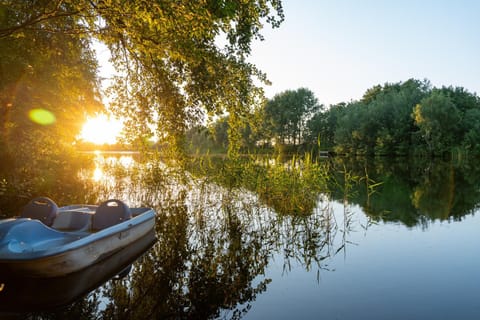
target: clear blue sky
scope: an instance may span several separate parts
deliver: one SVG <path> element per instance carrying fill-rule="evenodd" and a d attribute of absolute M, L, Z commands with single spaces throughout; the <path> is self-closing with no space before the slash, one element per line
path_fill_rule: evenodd
<path fill-rule="evenodd" d="M 254 43 L 250 60 L 266 73 L 273 84 L 266 88 L 267 97 L 288 89 L 306 87 L 313 91 L 321 103 L 328 104 L 359 99 L 367 89 L 377 84 L 405 81 L 410 78 L 429 79 L 434 86 L 461 86 L 480 95 L 480 0 L 283 0 L 286 19 L 278 30 L 267 27 L 262 31 L 266 41 Z"/>

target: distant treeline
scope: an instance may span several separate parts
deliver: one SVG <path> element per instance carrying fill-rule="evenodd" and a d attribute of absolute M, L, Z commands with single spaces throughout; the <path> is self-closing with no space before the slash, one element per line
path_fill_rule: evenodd
<path fill-rule="evenodd" d="M 246 115 L 240 141 L 243 151 L 258 152 L 262 149 L 289 152 L 327 150 L 340 154 L 361 155 L 413 155 L 436 156 L 456 152 L 472 154 L 480 154 L 480 100 L 478 96 L 461 87 L 432 87 L 429 81 L 411 79 L 404 82 L 380 85 L 368 89 L 360 100 L 340 103 L 326 107 L 319 104 L 317 99 L 309 89 L 286 90 L 267 101 L 259 108 Z M 192 128 L 186 136 L 192 150 L 222 152 L 228 148 L 229 116 L 219 119 L 210 125 Z"/>

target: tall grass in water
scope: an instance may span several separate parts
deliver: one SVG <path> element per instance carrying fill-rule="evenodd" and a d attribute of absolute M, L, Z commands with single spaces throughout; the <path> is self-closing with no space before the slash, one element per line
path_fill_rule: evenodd
<path fill-rule="evenodd" d="M 256 156 L 234 159 L 196 158 L 188 169 L 197 177 L 203 177 L 210 182 L 218 184 L 228 189 L 245 189 L 258 194 L 259 198 L 267 205 L 272 207 L 278 214 L 289 215 L 307 215 L 312 213 L 321 195 L 328 192 L 329 167 L 328 162 L 314 159 L 308 153 L 303 157 L 295 156 L 287 161 L 282 161 L 278 158 L 274 159 L 266 157 Z"/>
<path fill-rule="evenodd" d="M 291 215 L 308 215 L 312 213 L 318 202 L 322 193 L 327 193 L 328 167 L 327 162 L 319 162 L 313 159 L 308 154 L 302 159 L 296 156 L 286 163 L 279 163 L 278 160 L 274 161 L 263 161 L 260 172 L 254 183 L 255 190 L 266 204 L 274 208 L 277 213 Z"/>

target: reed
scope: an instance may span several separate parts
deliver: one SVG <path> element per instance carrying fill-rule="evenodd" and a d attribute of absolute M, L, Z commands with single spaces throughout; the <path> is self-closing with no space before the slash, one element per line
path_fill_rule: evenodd
<path fill-rule="evenodd" d="M 248 156 L 243 158 L 231 159 L 195 158 L 188 169 L 195 176 L 220 185 L 230 190 L 235 189 L 245 189 L 257 194 L 262 201 L 273 208 L 279 214 L 295 215 L 299 214 L 306 215 L 311 214 L 316 206 L 321 194 L 328 193 L 327 182 L 329 178 L 329 163 L 312 158 L 310 154 L 306 154 L 302 157 L 294 156 L 285 162 L 278 158 L 273 158 L 258 156 Z"/>

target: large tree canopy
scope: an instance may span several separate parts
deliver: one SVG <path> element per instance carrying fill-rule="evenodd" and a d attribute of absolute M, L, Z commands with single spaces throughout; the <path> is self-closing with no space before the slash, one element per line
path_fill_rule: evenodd
<path fill-rule="evenodd" d="M 221 114 L 228 110 L 232 122 L 238 120 L 244 111 L 254 104 L 261 95 L 261 90 L 254 85 L 255 78 L 266 81 L 265 76 L 246 60 L 253 39 L 261 39 L 260 30 L 266 22 L 276 28 L 284 18 L 280 0 L 259 0 L 245 1 L 235 0 L 167 1 L 163 0 L 149 1 L 97 0 L 32 0 L 28 1 L 2 0 L 0 4 L 0 39 L 17 39 L 32 31 L 44 34 L 63 34 L 79 39 L 96 38 L 108 46 L 112 54 L 112 61 L 118 72 L 113 91 L 113 111 L 128 119 L 127 128 L 137 135 L 149 135 L 153 124 L 161 139 L 165 137 L 178 139 L 188 124 L 206 115 Z M 63 23 L 66 19 L 71 23 Z"/>
<path fill-rule="evenodd" d="M 288 90 L 278 94 L 264 104 L 263 108 L 256 109 L 250 115 L 248 125 L 244 128 L 241 139 L 244 150 L 264 151 L 257 147 L 269 147 L 270 142 L 276 142 L 277 151 L 288 152 L 328 150 L 342 154 L 398 156 L 413 155 L 436 156 L 454 153 L 480 154 L 480 97 L 461 87 L 449 87 L 433 88 L 428 80 L 410 79 L 404 82 L 378 85 L 368 89 L 361 100 L 331 105 L 327 108 L 319 104 L 311 91 L 307 89 Z M 216 135 L 196 135 L 195 145 L 199 145 L 202 139 L 214 146 L 215 142 L 223 147 L 227 145 L 226 132 L 230 130 L 226 118 L 222 118 L 213 124 Z M 203 134 L 208 131 L 204 127 Z M 202 146 L 209 146 L 206 142 Z"/>
<path fill-rule="evenodd" d="M 287 90 L 274 96 L 272 99 L 267 102 L 264 108 L 265 118 L 266 122 L 265 126 L 270 130 L 277 141 L 275 142 L 285 145 L 291 145 L 296 146 L 303 143 L 307 135 L 307 123 L 315 113 L 319 111 L 322 107 L 312 91 L 306 88 L 300 88 L 296 90 Z"/>
<path fill-rule="evenodd" d="M 59 28 L 65 29 L 72 28 L 78 23 L 69 16 L 46 20 L 34 27 L 24 28 L 14 27 L 28 16 L 27 12 L 12 10 L 17 6 L 17 2 L 10 7 L 2 0 L 0 8 L 0 26 L 1 30 L 13 29 L 10 33 L 1 32 L 0 43 L 0 153 L 9 153 L 19 149 L 23 152 L 16 152 L 17 156 L 24 155 L 43 152 L 49 149 L 58 149 L 59 143 L 67 141 L 71 143 L 79 131 L 86 114 L 100 109 L 96 70 L 97 64 L 89 39 L 67 33 L 52 32 Z M 32 7 L 30 14 L 35 14 Z M 24 0 L 18 2 L 25 5 Z M 48 148 L 54 145 L 58 148 Z"/>

